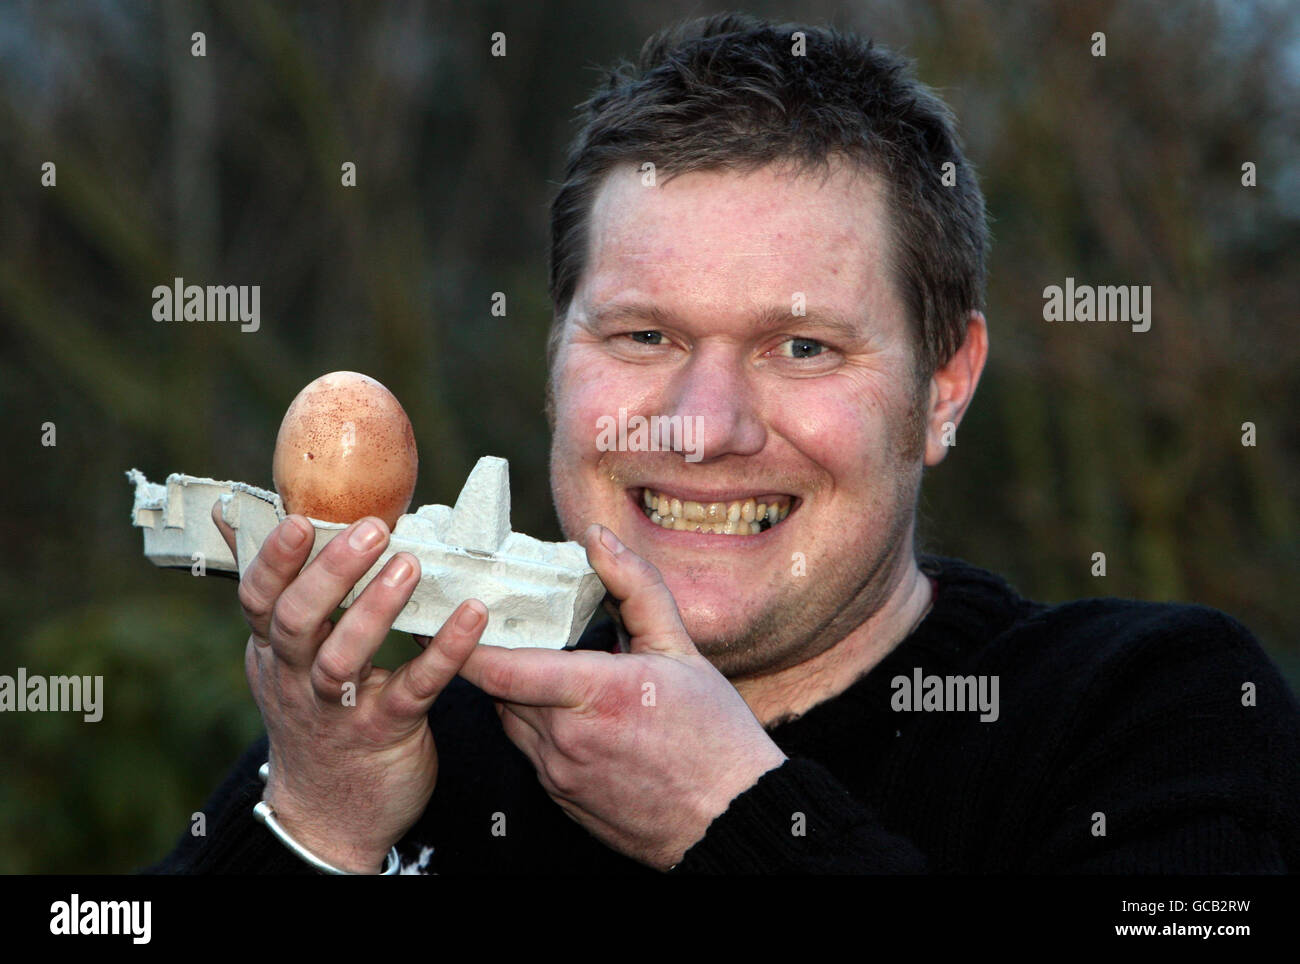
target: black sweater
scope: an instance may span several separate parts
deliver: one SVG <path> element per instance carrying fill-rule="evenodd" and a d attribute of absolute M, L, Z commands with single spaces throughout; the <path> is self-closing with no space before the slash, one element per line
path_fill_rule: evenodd
<path fill-rule="evenodd" d="M 1095 598 L 1051 607 L 1022 599 L 1000 577 L 957 560 L 927 557 L 920 564 L 939 586 L 932 610 L 912 634 L 845 692 L 768 731 L 789 759 L 733 800 L 672 873 L 1264 873 L 1300 870 L 1300 709 L 1284 680 L 1248 630 L 1216 609 Z M 404 872 L 470 873 L 525 872 L 652 873 L 593 839 L 545 795 L 526 757 L 507 740 L 488 696 L 458 677 L 429 713 L 440 761 L 438 784 L 426 812 L 399 844 Z M 207 836 L 183 834 L 173 851 L 147 873 L 313 873 L 251 817 L 262 788 L 255 772 L 268 755 L 265 736 L 247 751 L 206 805 Z M 894 679 L 915 677 L 916 667 L 925 676 L 998 676 L 998 719 L 982 722 L 980 712 L 896 710 Z M 614 626 L 602 618 L 582 638 L 582 648 L 613 649 Z"/>

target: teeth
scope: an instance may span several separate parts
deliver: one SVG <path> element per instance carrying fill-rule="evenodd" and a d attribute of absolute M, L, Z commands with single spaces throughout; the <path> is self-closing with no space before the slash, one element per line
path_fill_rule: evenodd
<path fill-rule="evenodd" d="M 662 527 L 676 531 L 694 531 L 708 534 L 755 535 L 777 524 L 788 516 L 791 507 L 788 503 L 783 505 L 758 503 L 753 497 L 728 503 L 685 501 L 655 492 L 647 488 L 643 490 L 643 503 L 649 520 Z"/>

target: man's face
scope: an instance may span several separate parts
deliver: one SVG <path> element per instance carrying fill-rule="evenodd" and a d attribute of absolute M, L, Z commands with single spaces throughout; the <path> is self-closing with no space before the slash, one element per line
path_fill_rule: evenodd
<path fill-rule="evenodd" d="M 606 526 L 661 571 L 697 647 L 733 680 L 785 668 L 826 650 L 876 611 L 910 562 L 912 521 L 922 465 L 925 416 L 904 309 L 890 279 L 884 191 L 875 176 L 837 166 L 832 176 L 792 175 L 768 167 L 746 175 L 723 171 L 691 173 L 648 187 L 630 164 L 607 175 L 592 207 L 588 263 L 570 308 L 553 371 L 555 416 L 550 471 L 557 512 L 565 536 L 576 539 L 592 521 Z M 685 451 L 606 450 L 621 408 L 631 430 L 634 416 L 677 416 L 702 430 L 685 438 Z M 676 514 L 673 528 L 652 520 L 646 494 L 657 509 Z M 709 525 L 724 529 L 737 514 L 729 533 L 694 531 Z M 765 505 L 765 522 L 752 517 Z"/>

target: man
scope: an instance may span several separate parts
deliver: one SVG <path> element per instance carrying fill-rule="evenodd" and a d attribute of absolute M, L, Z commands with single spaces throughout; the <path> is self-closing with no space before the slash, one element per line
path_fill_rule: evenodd
<path fill-rule="evenodd" d="M 982 298 L 987 237 L 982 199 L 945 107 L 887 52 L 830 30 L 774 25 L 735 15 L 699 20 L 651 38 L 636 66 L 616 70 L 590 101 L 552 212 L 551 482 L 562 531 L 585 544 L 616 619 L 596 620 L 576 652 L 491 648 L 491 614 L 469 599 L 417 657 L 390 674 L 369 664 L 419 577 L 417 560 L 400 553 L 334 626 L 330 614 L 388 543 L 383 523 L 363 519 L 306 566 L 308 523 L 291 516 L 267 539 L 239 590 L 251 630 L 245 667 L 269 735 L 246 753 L 208 805 L 208 835 L 183 838 L 158 871 L 314 872 L 252 816 L 263 797 L 296 844 L 341 872 L 378 873 L 395 844 L 405 872 L 569 871 L 618 872 L 1283 872 L 1298 865 L 1296 700 L 1247 629 L 1205 608 L 1091 599 L 1053 608 L 1021 599 L 999 577 L 951 559 L 916 559 L 912 541 L 922 468 L 939 463 L 974 394 L 988 351 Z M 597 429 L 605 419 L 640 415 L 699 427 L 692 451 L 610 446 Z"/>

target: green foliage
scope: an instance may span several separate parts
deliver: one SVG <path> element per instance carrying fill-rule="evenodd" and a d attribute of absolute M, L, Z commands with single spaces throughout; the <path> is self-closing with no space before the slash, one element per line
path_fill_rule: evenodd
<path fill-rule="evenodd" d="M 113 872 L 132 868 L 166 852 L 238 753 L 261 733 L 261 722 L 244 680 L 242 655 L 248 634 L 233 605 L 234 583 L 221 579 L 227 605 L 200 605 L 167 591 L 170 581 L 193 578 L 179 573 L 155 573 L 157 592 L 89 605 L 48 618 L 6 652 L 6 672 L 12 675 L 20 665 L 30 674 L 103 676 L 102 719 L 87 723 L 79 712 L 43 712 L 0 716 L 0 745 L 9 775 L 0 785 L 0 861 L 0 873 Z"/>

